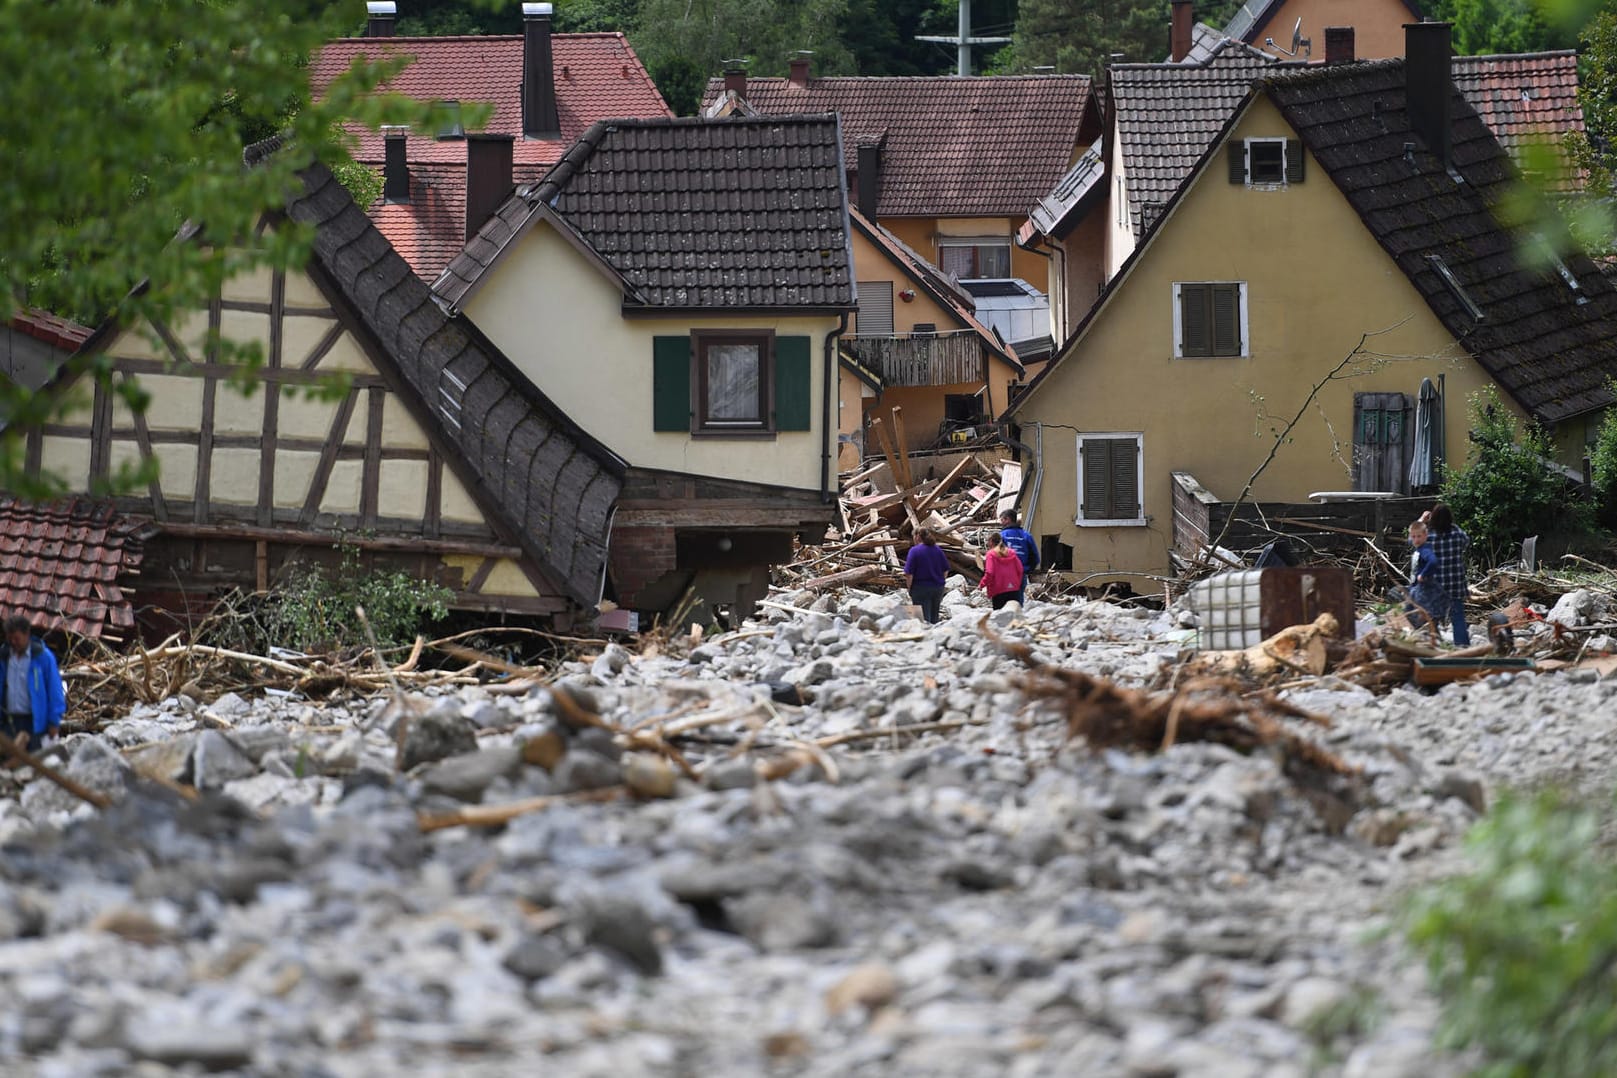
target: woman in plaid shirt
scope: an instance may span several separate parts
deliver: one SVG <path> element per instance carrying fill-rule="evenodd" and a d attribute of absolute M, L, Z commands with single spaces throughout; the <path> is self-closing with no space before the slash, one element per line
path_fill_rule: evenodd
<path fill-rule="evenodd" d="M 1437 504 L 1420 518 L 1430 526 L 1430 536 L 1428 542 L 1436 558 L 1435 584 L 1448 597 L 1454 644 L 1458 647 L 1469 646 L 1470 637 L 1465 608 L 1467 595 L 1466 558 L 1470 540 L 1465 531 L 1454 523 L 1451 510 L 1445 505 Z"/>

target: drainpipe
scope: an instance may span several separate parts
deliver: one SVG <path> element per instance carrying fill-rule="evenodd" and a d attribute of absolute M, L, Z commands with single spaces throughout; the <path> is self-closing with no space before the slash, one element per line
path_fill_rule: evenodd
<path fill-rule="evenodd" d="M 835 375 L 839 368 L 838 353 L 838 340 L 848 329 L 849 313 L 844 311 L 840 314 L 838 327 L 827 333 L 824 344 L 825 368 L 822 407 L 822 460 L 821 491 L 822 503 L 829 504 L 834 500 L 834 494 L 831 488 L 833 429 L 832 419 L 833 413 L 831 401 L 836 387 Z"/>
<path fill-rule="evenodd" d="M 1033 521 L 1037 503 L 1039 481 L 1042 477 L 1042 424 L 1034 423 L 1035 446 L 1031 447 L 1014 437 L 1011 432 L 1011 422 L 1003 421 L 1000 425 L 1000 434 L 1003 440 L 1014 449 L 1026 460 L 1032 463 L 1031 476 L 1024 472 L 1023 481 L 1023 490 L 1029 491 L 1028 500 L 1023 512 L 1023 523 L 1024 527 Z"/>

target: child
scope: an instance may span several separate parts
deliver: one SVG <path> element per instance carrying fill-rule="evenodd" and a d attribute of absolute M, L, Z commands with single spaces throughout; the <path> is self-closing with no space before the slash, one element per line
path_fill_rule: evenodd
<path fill-rule="evenodd" d="M 998 610 L 1013 600 L 1019 600 L 1025 576 L 1025 570 L 1020 556 L 1005 543 L 1003 532 L 995 532 L 985 558 L 981 585 L 990 597 L 993 609 Z"/>
<path fill-rule="evenodd" d="M 1439 585 L 1439 568 L 1437 556 L 1429 542 L 1429 526 L 1422 521 L 1416 521 L 1409 526 L 1409 541 L 1412 548 L 1412 583 L 1405 608 L 1411 623 L 1417 628 L 1423 627 L 1430 618 L 1435 625 L 1448 611 L 1448 598 Z"/>
<path fill-rule="evenodd" d="M 1025 592 L 1026 576 L 1039 566 L 1039 554 L 1037 545 L 1031 535 L 1018 525 L 1017 513 L 1013 510 L 1008 509 L 1000 513 L 1001 533 L 1006 545 L 1019 555 L 1024 567 L 1024 584 L 1016 599 L 1025 604 Z"/>

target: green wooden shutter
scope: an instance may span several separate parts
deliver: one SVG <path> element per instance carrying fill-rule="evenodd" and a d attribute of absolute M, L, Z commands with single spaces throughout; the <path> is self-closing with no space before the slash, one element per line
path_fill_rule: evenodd
<path fill-rule="evenodd" d="M 1288 183 L 1300 183 L 1304 181 L 1306 156 L 1301 142 L 1297 139 L 1288 139 L 1285 146 L 1286 178 Z"/>
<path fill-rule="evenodd" d="M 1240 285 L 1232 284 L 1207 285 L 1210 297 L 1212 336 L 1211 354 L 1218 356 L 1238 356 L 1242 354 L 1240 314 Z"/>
<path fill-rule="evenodd" d="M 653 431 L 666 431 L 691 432 L 693 419 L 691 387 L 691 339 L 687 336 L 656 336 L 654 340 L 653 399 Z"/>
<path fill-rule="evenodd" d="M 1138 444 L 1134 438 L 1110 439 L 1109 456 L 1110 471 L 1109 482 L 1109 519 L 1133 519 L 1139 516 L 1138 470 L 1137 466 Z"/>
<path fill-rule="evenodd" d="M 806 431 L 811 429 L 812 365 L 811 338 L 804 336 L 776 337 L 774 344 L 774 400 L 776 429 L 780 431 Z"/>
<path fill-rule="evenodd" d="M 1246 152 L 1246 146 L 1244 140 L 1231 140 L 1227 145 L 1227 158 L 1229 182 L 1233 184 L 1245 184 L 1247 175 Z"/>
<path fill-rule="evenodd" d="M 1109 443 L 1107 439 L 1085 438 L 1079 442 L 1083 482 L 1083 497 L 1080 511 L 1083 519 L 1092 520 L 1110 519 L 1108 492 L 1110 468 Z"/>
<path fill-rule="evenodd" d="M 1210 286 L 1203 284 L 1180 284 L 1180 320 L 1181 340 L 1180 355 L 1188 357 L 1201 357 L 1212 355 L 1212 333 L 1209 294 Z"/>

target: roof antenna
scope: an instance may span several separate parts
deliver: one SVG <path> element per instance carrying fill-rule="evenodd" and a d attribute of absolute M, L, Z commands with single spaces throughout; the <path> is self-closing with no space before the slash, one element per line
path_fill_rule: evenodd
<path fill-rule="evenodd" d="M 1265 42 L 1267 46 L 1295 59 L 1300 49 L 1304 50 L 1306 58 L 1311 58 L 1311 39 L 1304 39 L 1301 34 L 1302 20 L 1300 16 L 1295 23 L 1289 51 L 1278 45 L 1272 37 L 1265 38 Z"/>

